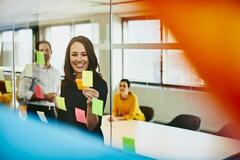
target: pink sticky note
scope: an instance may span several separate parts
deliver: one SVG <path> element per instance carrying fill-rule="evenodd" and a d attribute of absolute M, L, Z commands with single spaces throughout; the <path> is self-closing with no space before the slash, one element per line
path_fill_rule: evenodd
<path fill-rule="evenodd" d="M 41 87 L 38 85 L 37 84 L 34 88 L 34 90 L 36 97 L 40 99 L 44 99 L 44 97 Z"/>
<path fill-rule="evenodd" d="M 83 123 L 87 123 L 85 115 L 85 111 L 78 108 L 75 108 L 75 113 L 77 121 Z"/>

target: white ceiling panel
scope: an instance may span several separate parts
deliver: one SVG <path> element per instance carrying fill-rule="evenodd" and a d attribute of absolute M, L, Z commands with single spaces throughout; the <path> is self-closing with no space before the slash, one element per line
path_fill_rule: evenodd
<path fill-rule="evenodd" d="M 38 22 L 36 23 L 41 23 L 45 21 L 57 20 L 61 20 L 78 17 L 96 14 L 109 13 L 109 4 L 110 0 L 0 0 L 0 28 L 8 27 L 12 25 L 13 21 L 16 24 Z M 129 13 L 129 15 L 140 13 L 146 10 L 145 6 L 146 0 L 113 0 L 113 13 L 125 16 Z"/>

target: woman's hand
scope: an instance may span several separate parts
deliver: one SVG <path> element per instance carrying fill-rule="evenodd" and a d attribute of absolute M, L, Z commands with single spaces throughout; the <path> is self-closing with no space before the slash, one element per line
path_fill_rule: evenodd
<path fill-rule="evenodd" d="M 127 120 L 122 116 L 111 116 L 107 119 L 111 122 L 124 120 Z"/>
<path fill-rule="evenodd" d="M 84 96 L 87 98 L 87 102 L 88 104 L 92 102 L 92 98 L 99 98 L 99 92 L 96 90 L 92 88 L 85 88 L 83 91 Z"/>

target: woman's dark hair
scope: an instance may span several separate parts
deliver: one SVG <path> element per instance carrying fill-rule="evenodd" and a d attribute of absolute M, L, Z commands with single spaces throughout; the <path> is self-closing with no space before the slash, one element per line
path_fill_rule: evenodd
<path fill-rule="evenodd" d="M 100 67 L 98 63 L 97 59 L 92 42 L 86 37 L 82 36 L 76 36 L 78 37 L 73 37 L 70 41 L 67 47 L 65 57 L 64 71 L 65 75 L 65 79 L 68 81 L 74 81 L 75 79 L 74 71 L 70 63 L 70 50 L 73 43 L 78 42 L 82 43 L 87 53 L 87 55 L 89 60 L 89 64 L 87 70 L 89 70 L 93 71 L 93 75 L 97 75 L 101 77 L 100 71 Z M 98 72 L 97 70 L 98 68 Z"/>
<path fill-rule="evenodd" d="M 44 40 L 37 42 L 36 45 L 36 50 L 39 51 L 39 45 L 44 43 L 48 44 L 51 51 L 52 51 L 51 45 L 48 41 Z"/>
<path fill-rule="evenodd" d="M 128 86 L 129 89 L 130 86 L 130 81 L 127 79 L 123 79 L 119 82 L 126 82 Z"/>

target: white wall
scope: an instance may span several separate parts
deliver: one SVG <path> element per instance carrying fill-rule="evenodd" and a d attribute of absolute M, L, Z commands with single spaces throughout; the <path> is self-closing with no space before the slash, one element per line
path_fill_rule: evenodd
<path fill-rule="evenodd" d="M 138 95 L 140 105 L 145 105 L 153 107 L 155 114 L 154 119 L 161 122 L 166 123 L 172 120 L 176 116 L 180 114 L 190 114 L 198 116 L 201 118 L 201 124 L 200 129 L 203 130 L 213 131 L 214 132 L 220 129 L 224 125 L 229 122 L 229 118 L 218 110 L 220 104 L 215 100 L 214 100 L 213 96 L 205 92 L 199 91 L 195 91 L 179 89 L 166 88 L 162 87 L 156 87 L 137 85 L 132 85 L 131 90 Z"/>

